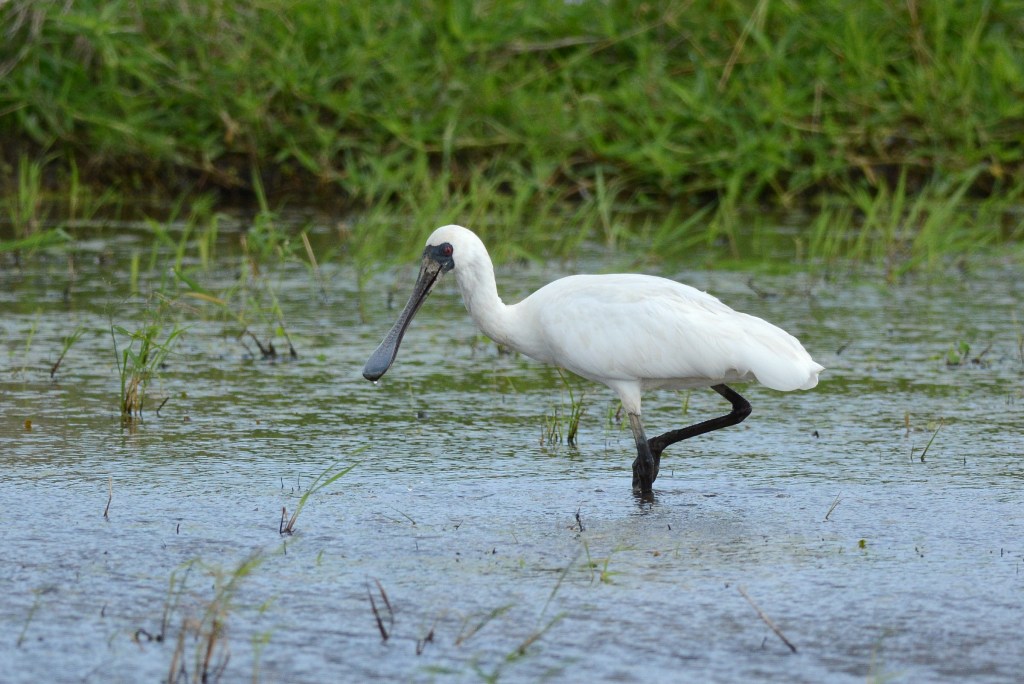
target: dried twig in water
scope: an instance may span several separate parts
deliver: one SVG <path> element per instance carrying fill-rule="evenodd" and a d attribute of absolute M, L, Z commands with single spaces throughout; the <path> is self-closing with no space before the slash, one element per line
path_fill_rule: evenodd
<path fill-rule="evenodd" d="M 297 359 L 298 357 L 297 353 L 293 345 L 284 323 L 283 319 L 279 318 L 279 327 L 281 332 L 285 338 L 288 345 L 289 351 L 289 356 L 294 359 Z"/>
<path fill-rule="evenodd" d="M 379 579 L 374 579 L 382 599 L 385 605 L 388 610 L 390 618 L 389 623 L 393 625 L 394 612 L 390 602 L 384 589 Z"/>
<path fill-rule="evenodd" d="M 756 285 L 753 277 L 750 277 L 747 282 L 748 287 L 759 299 L 769 299 L 777 297 L 777 293 L 763 289 Z"/>
<path fill-rule="evenodd" d="M 828 521 L 830 516 L 839 504 L 841 500 L 841 491 L 835 498 L 829 508 L 824 518 L 824 521 Z"/>
<path fill-rule="evenodd" d="M 992 349 L 993 344 L 989 343 L 982 352 L 977 355 L 972 359 L 972 363 L 976 365 L 984 365 L 983 357 Z"/>
<path fill-rule="evenodd" d="M 35 600 L 29 611 L 21 631 L 16 641 L 16 647 L 21 648 L 25 640 L 25 637 L 31 622 L 41 603 L 41 592 L 37 590 L 35 592 Z"/>
<path fill-rule="evenodd" d="M 797 653 L 797 648 L 791 643 L 777 626 L 773 622 L 750 597 L 742 586 L 736 586 L 739 592 L 755 610 L 760 618 L 782 641 L 793 653 Z"/>
<path fill-rule="evenodd" d="M 433 643 L 434 639 L 435 629 L 437 620 L 435 619 L 434 623 L 432 624 L 427 633 L 423 638 L 417 640 L 416 645 L 416 656 L 422 655 L 428 643 Z"/>
<path fill-rule="evenodd" d="M 257 346 L 263 359 L 264 358 L 277 358 L 277 353 L 273 345 L 272 341 L 269 341 L 265 347 L 252 331 L 246 329 L 242 334 L 243 338 L 246 335 L 250 336 Z"/>
<path fill-rule="evenodd" d="M 411 516 L 400 510 L 392 506 L 390 506 L 391 509 L 398 513 L 406 519 L 407 519 L 412 526 L 416 526 L 417 524 L 415 520 Z"/>
<path fill-rule="evenodd" d="M 387 641 L 390 635 L 385 625 L 375 601 L 369 583 L 367 583 L 367 592 L 373 614 L 383 641 Z M 386 607 L 389 613 L 389 626 L 393 627 L 394 615 L 393 611 L 381 584 L 378 580 L 374 579 Z"/>
<path fill-rule="evenodd" d="M 281 519 L 279 525 L 279 535 L 286 535 L 284 534 L 292 535 L 294 531 L 294 525 L 296 521 L 298 513 L 298 507 L 293 513 L 290 519 L 287 518 L 287 510 L 283 505 L 282 510 Z M 289 521 L 286 523 L 286 519 Z"/>
<path fill-rule="evenodd" d="M 112 476 L 108 476 L 108 500 L 105 508 L 103 514 L 104 519 L 109 520 L 109 509 L 112 499 Z"/>

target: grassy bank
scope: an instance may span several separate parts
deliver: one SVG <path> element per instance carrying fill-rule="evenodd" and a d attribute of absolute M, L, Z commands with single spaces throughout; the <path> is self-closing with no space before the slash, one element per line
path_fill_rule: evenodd
<path fill-rule="evenodd" d="M 340 211 L 430 219 L 449 217 L 504 226 L 572 220 L 587 238 L 661 237 L 668 246 L 727 238 L 754 212 L 808 208 L 827 217 L 804 239 L 806 249 L 855 250 L 861 234 L 881 228 L 914 243 L 937 202 L 964 245 L 1022 236 L 1020 224 L 1001 215 L 1024 191 L 1024 9 L 1018 2 L 740 1 L 487 3 L 435 2 L 324 3 L 302 0 L 237 4 L 211 0 L 68 2 L 8 2 L 0 7 L 0 144 L 4 195 L 19 194 L 19 160 L 29 158 L 40 170 L 38 183 L 51 189 L 113 187 L 122 195 L 175 198 L 213 192 L 217 202 L 251 200 L 259 182 L 274 205 L 318 203 Z M 908 210 L 920 196 L 930 200 L 908 224 Z M 985 234 L 972 203 L 984 200 Z"/>

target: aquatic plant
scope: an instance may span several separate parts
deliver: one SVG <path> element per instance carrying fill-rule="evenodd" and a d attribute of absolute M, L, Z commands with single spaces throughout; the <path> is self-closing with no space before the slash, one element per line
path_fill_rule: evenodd
<path fill-rule="evenodd" d="M 20 155 L 17 164 L 17 178 L 16 191 L 4 201 L 3 205 L 12 226 L 15 237 L 25 239 L 37 233 L 45 222 L 43 203 L 42 173 L 43 165 L 41 161 L 31 159 L 25 155 Z"/>
<path fill-rule="evenodd" d="M 310 496 L 312 496 L 350 472 L 359 462 L 354 462 L 349 465 L 336 471 L 334 470 L 337 463 L 332 464 L 319 474 L 300 497 L 298 504 L 290 517 L 287 516 L 287 509 L 283 506 L 279 528 L 279 535 L 293 535 L 297 518 L 305 506 Z M 361 452 L 365 447 L 358 449 L 355 453 Z"/>
<path fill-rule="evenodd" d="M 546 444 L 552 445 L 561 443 L 562 439 L 561 426 L 560 409 L 556 406 L 552 411 L 544 415 L 541 428 L 541 435 L 539 443 L 542 447 Z"/>
<path fill-rule="evenodd" d="M 564 613 L 557 613 L 551 617 L 547 617 L 548 610 L 562 586 L 570 570 L 575 566 L 575 562 L 569 562 L 561 569 L 548 597 L 538 613 L 535 627 L 498 662 L 494 666 L 490 671 L 484 669 L 483 665 L 478 662 L 472 663 L 472 670 L 482 681 L 497 682 L 507 667 L 516 663 L 528 655 L 528 649 L 565 617 Z M 456 646 L 462 645 L 492 621 L 504 615 L 517 606 L 506 604 L 493 609 L 482 618 L 473 624 L 469 630 L 465 629 L 470 619 L 465 620 L 458 636 L 455 641 Z"/>
<path fill-rule="evenodd" d="M 264 557 L 262 551 L 256 551 L 244 559 L 231 571 L 226 573 L 218 566 L 202 566 L 201 561 L 192 561 L 185 565 L 185 573 L 180 583 L 176 581 L 176 572 L 171 574 L 169 595 L 166 602 L 160 632 L 154 637 L 142 630 L 136 631 L 136 641 L 141 636 L 160 642 L 167 640 L 170 623 L 176 613 L 182 612 L 171 658 L 166 681 L 171 684 L 181 681 L 208 682 L 218 682 L 224 676 L 230 657 L 230 651 L 227 645 L 227 623 L 235 596 L 244 580 L 263 563 Z M 213 578 L 213 594 L 198 618 L 191 617 L 182 606 L 186 582 L 193 568 L 198 565 L 205 568 Z M 186 652 L 190 642 L 196 643 L 193 657 L 189 659 Z"/>
<path fill-rule="evenodd" d="M 921 453 L 919 457 L 920 462 L 924 463 L 928 452 L 944 423 L 944 419 L 940 418 L 934 431 Z M 911 452 L 911 458 L 913 460 L 914 450 L 912 447 Z"/>
<path fill-rule="evenodd" d="M 569 446 L 574 447 L 577 445 L 577 439 L 580 421 L 585 410 L 583 403 L 584 395 L 584 391 L 580 389 L 578 399 L 569 380 L 569 379 L 563 370 L 559 367 L 558 372 L 566 388 L 570 401 L 570 410 L 567 427 L 566 436 L 566 441 Z"/>
<path fill-rule="evenodd" d="M 737 590 L 756 612 L 758 616 L 776 635 L 787 647 L 795 655 L 798 651 L 797 647 L 788 639 L 776 624 L 760 607 L 749 595 L 743 586 L 737 584 Z"/>
<path fill-rule="evenodd" d="M 21 648 L 24 643 L 27 632 L 41 604 L 43 594 L 43 590 L 39 589 L 34 592 L 34 601 L 25 618 L 25 621 L 15 641 L 16 648 Z"/>
<path fill-rule="evenodd" d="M 278 335 L 284 337 L 290 358 L 299 357 L 284 320 L 284 313 L 273 286 L 263 268 L 247 254 L 244 260 L 252 266 L 252 271 L 243 267 L 235 284 L 214 293 L 201 284 L 198 277 L 183 268 L 174 267 L 170 271 L 176 281 L 181 296 L 193 301 L 212 306 L 216 316 L 234 322 L 237 326 L 237 340 L 254 356 L 245 339 L 250 339 L 257 347 L 261 359 L 278 359 L 278 352 L 273 343 L 273 338 Z M 256 332 L 262 329 L 269 332 L 269 337 L 262 337 Z M 137 278 L 133 261 L 132 282 Z"/>
<path fill-rule="evenodd" d="M 545 413 L 542 423 L 542 427 L 540 445 L 561 443 L 564 437 L 566 444 L 571 447 L 576 447 L 580 422 L 586 409 L 583 402 L 584 392 L 580 385 L 578 397 L 569 378 L 562 369 L 558 368 L 557 372 L 567 392 L 569 399 L 568 416 L 563 419 L 563 410 L 562 406 L 556 406 L 549 412 Z"/>
<path fill-rule="evenodd" d="M 326 303 L 328 299 L 327 291 L 317 258 L 309 239 L 307 231 L 303 230 L 300 234 L 301 239 L 303 243 L 308 261 L 308 265 L 311 276 L 317 287 L 321 299 Z"/>
<path fill-rule="evenodd" d="M 42 315 L 42 311 L 37 311 L 33 318 L 25 338 L 22 356 L 23 362 L 19 372 L 23 377 L 29 362 L 29 356 L 36 333 L 38 329 L 40 319 Z"/>
<path fill-rule="evenodd" d="M 386 642 L 390 636 L 390 630 L 393 630 L 394 624 L 394 612 L 389 599 L 380 581 L 375 579 L 375 583 L 388 616 L 388 624 L 385 625 L 381 612 L 378 608 L 368 581 L 366 586 L 367 590 L 367 594 L 370 604 L 382 641 Z"/>
<path fill-rule="evenodd" d="M 961 180 L 958 184 L 936 183 L 912 194 L 908 188 L 908 174 L 902 173 L 895 184 L 869 188 L 851 189 L 847 196 L 850 201 L 830 202 L 813 221 L 808 235 L 807 258 L 832 264 L 838 260 L 884 265 L 888 281 L 893 281 L 909 271 L 922 266 L 938 266 L 945 255 L 968 253 L 1006 240 L 1004 215 L 1008 207 L 997 200 L 967 201 L 971 178 Z"/>
<path fill-rule="evenodd" d="M 838 506 L 841 501 L 841 491 L 833 500 L 828 509 L 824 517 L 823 521 L 827 522 L 832 514 Z M 909 422 L 909 413 L 907 416 Z"/>
<path fill-rule="evenodd" d="M 967 363 L 970 353 L 970 344 L 965 341 L 959 341 L 958 343 L 951 345 L 945 356 L 945 362 L 947 366 L 959 366 Z"/>
<path fill-rule="evenodd" d="M 63 346 L 56 362 L 51 366 L 50 373 L 51 380 L 53 378 L 60 367 L 64 359 L 71 348 L 81 337 L 86 330 L 80 325 L 75 331 L 63 338 Z"/>
<path fill-rule="evenodd" d="M 121 326 L 111 324 L 111 334 L 121 387 L 119 404 L 122 421 L 129 421 L 142 417 L 148 385 L 162 367 L 184 329 L 174 326 L 165 334 L 163 322 L 155 321 L 131 331 Z M 127 344 L 119 348 L 118 335 L 127 339 Z"/>
<path fill-rule="evenodd" d="M 62 228 L 52 228 L 42 229 L 27 236 L 4 241 L 0 241 L 0 254 L 9 253 L 32 252 L 67 243 L 73 240 L 72 236 Z"/>
<path fill-rule="evenodd" d="M 618 546 L 611 549 L 606 557 L 602 558 L 592 558 L 589 545 L 588 540 L 582 539 L 582 548 L 586 558 L 584 565 L 585 569 L 589 571 L 590 575 L 590 581 L 592 584 L 595 580 L 603 584 L 613 584 L 613 577 L 621 573 L 618 571 L 609 570 L 610 563 L 613 555 L 618 552 L 624 550 L 625 547 Z"/>

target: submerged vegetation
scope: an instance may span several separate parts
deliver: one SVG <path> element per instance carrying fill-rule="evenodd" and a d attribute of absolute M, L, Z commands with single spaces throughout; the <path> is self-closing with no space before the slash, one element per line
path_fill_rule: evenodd
<path fill-rule="evenodd" d="M 307 0 L 230 5 L 213 0 L 44 3 L 16 0 L 0 5 L 0 191 L 17 241 L 47 229 L 46 197 L 74 207 L 63 214 L 90 214 L 98 203 L 123 211 L 125 202 L 212 199 L 214 206 L 318 204 L 349 218 L 346 250 L 366 265 L 397 244 L 417 245 L 425 228 L 450 220 L 475 226 L 490 243 L 509 242 L 497 258 L 567 253 L 584 240 L 637 242 L 659 257 L 682 257 L 697 247 L 724 245 L 730 258 L 750 258 L 762 245 L 740 234 L 774 234 L 780 211 L 816 215 L 798 235 L 785 237 L 788 252 L 802 259 L 854 258 L 901 269 L 928 263 L 938 255 L 1023 237 L 1019 207 L 1024 189 L 1024 11 L 1018 3 L 837 2 L 598 2 L 512 3 L 398 2 L 324 4 Z"/>

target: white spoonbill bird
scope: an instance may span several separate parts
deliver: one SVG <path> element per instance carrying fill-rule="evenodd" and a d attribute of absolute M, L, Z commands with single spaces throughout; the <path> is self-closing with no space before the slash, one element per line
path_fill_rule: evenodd
<path fill-rule="evenodd" d="M 609 387 L 617 393 L 628 416 L 638 454 L 633 464 L 633 491 L 649 496 L 659 469 L 661 453 L 670 444 L 740 422 L 750 414 L 750 403 L 724 383 L 756 381 L 781 392 L 815 387 L 823 367 L 814 361 L 795 336 L 759 318 L 735 311 L 707 293 L 665 278 L 635 274 L 577 275 L 557 279 L 516 304 L 505 304 L 498 295 L 492 261 L 482 241 L 471 230 L 452 224 L 434 231 L 426 242 L 420 272 L 407 306 L 364 366 L 363 376 L 373 382 L 385 374 L 392 364 L 409 323 L 442 275 L 453 271 L 468 312 L 481 331 L 496 342 L 542 362 L 549 363 Z M 733 404 L 729 414 L 647 439 L 641 419 L 641 394 L 646 390 L 658 388 L 693 388 L 709 386 Z"/>

